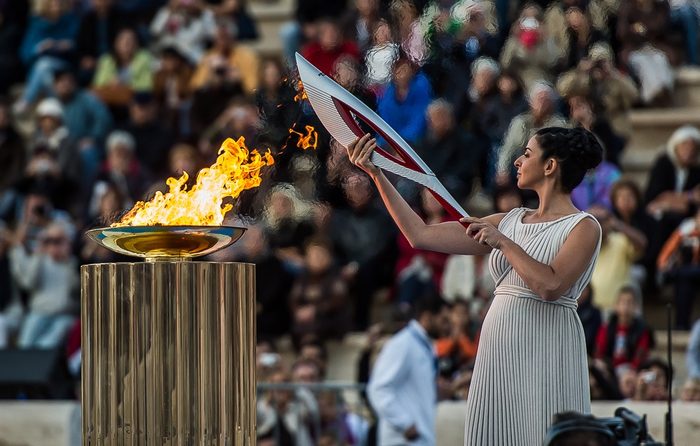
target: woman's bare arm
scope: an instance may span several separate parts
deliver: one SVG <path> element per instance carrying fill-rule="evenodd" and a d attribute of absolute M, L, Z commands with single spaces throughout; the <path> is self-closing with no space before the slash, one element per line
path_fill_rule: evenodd
<path fill-rule="evenodd" d="M 468 255 L 485 254 L 491 251 L 490 246 L 480 244 L 467 236 L 464 226 L 457 222 L 449 222 L 427 225 L 415 212 L 398 192 L 381 170 L 372 163 L 369 158 L 376 146 L 376 142 L 367 134 L 348 146 L 348 152 L 351 162 L 366 172 L 374 181 L 378 189 L 380 196 L 393 219 L 412 247 L 446 253 Z M 483 219 L 497 226 L 504 214 L 496 214 Z"/>

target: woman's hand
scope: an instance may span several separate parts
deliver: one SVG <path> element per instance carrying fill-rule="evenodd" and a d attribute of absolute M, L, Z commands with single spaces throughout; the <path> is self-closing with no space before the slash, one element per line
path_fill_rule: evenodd
<path fill-rule="evenodd" d="M 460 223 L 468 223 L 469 225 L 466 231 L 467 236 L 471 237 L 480 244 L 489 246 L 494 249 L 500 249 L 503 242 L 507 240 L 507 237 L 500 232 L 494 225 L 485 220 L 473 217 L 468 217 L 460 219 Z"/>
<path fill-rule="evenodd" d="M 371 162 L 371 154 L 377 147 L 376 140 L 368 133 L 351 143 L 347 148 L 348 155 L 351 162 L 367 173 L 370 177 L 375 178 L 380 173 L 380 169 Z"/>

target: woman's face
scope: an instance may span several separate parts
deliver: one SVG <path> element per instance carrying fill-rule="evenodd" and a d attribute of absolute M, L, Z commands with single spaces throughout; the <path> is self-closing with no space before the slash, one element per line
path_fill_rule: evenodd
<path fill-rule="evenodd" d="M 637 208 L 638 204 L 636 195 L 632 189 L 628 187 L 623 187 L 617 190 L 613 198 L 613 205 L 615 209 L 619 212 L 624 215 L 628 215 L 633 213 Z"/>
<path fill-rule="evenodd" d="M 515 80 L 509 76 L 503 75 L 498 79 L 497 83 L 497 87 L 499 91 L 502 95 L 510 96 L 516 92 L 518 87 Z"/>
<path fill-rule="evenodd" d="M 677 144 L 675 148 L 675 153 L 678 161 L 681 165 L 686 167 L 692 165 L 697 161 L 698 147 L 695 141 L 691 139 L 687 139 Z"/>
<path fill-rule="evenodd" d="M 517 186 L 521 189 L 533 189 L 544 177 L 544 164 L 545 160 L 542 160 L 542 150 L 535 136 L 533 136 L 528 142 L 521 156 L 517 158 L 514 164 L 517 170 Z"/>
<path fill-rule="evenodd" d="M 279 85 L 281 81 L 282 77 L 279 67 L 274 62 L 268 62 L 265 66 L 263 73 L 263 82 L 265 86 L 269 89 L 276 89 Z"/>

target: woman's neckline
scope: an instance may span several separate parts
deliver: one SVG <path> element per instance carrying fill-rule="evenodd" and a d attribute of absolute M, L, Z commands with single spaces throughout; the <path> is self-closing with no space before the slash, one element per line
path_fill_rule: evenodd
<path fill-rule="evenodd" d="M 538 222 L 524 222 L 523 220 L 526 215 L 532 209 L 524 208 L 524 210 L 521 214 L 519 220 L 520 224 L 527 225 L 531 225 L 547 223 L 554 223 L 567 218 L 571 217 L 571 216 L 580 214 L 584 211 L 580 211 L 568 214 L 553 220 L 549 220 Z"/>

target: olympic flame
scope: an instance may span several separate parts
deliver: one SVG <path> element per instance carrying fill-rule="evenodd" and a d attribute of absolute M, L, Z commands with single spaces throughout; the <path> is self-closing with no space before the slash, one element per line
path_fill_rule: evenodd
<path fill-rule="evenodd" d="M 208 168 L 199 171 L 195 185 L 188 189 L 187 184 L 189 177 L 185 171 L 180 178 L 169 178 L 166 182 L 170 190 L 164 194 L 159 190 L 149 202 L 137 202 L 133 208 L 124 215 L 120 222 L 111 226 L 150 226 L 154 225 L 219 226 L 223 223 L 224 217 L 234 206 L 229 201 L 224 204 L 224 199 L 235 199 L 245 190 L 257 187 L 261 184 L 260 172 L 264 167 L 271 166 L 274 161 L 269 151 L 261 155 L 257 150 L 249 151 L 245 144 L 244 138 L 240 137 L 237 141 L 230 138 L 226 139 L 219 150 L 216 162 Z"/>

